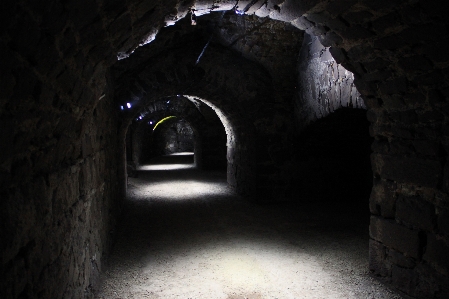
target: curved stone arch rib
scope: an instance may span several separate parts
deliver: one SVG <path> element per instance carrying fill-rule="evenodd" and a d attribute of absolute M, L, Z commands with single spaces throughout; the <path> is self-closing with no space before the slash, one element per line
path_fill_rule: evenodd
<path fill-rule="evenodd" d="M 228 147 L 232 141 L 233 144 L 234 143 L 236 134 L 234 127 L 232 125 L 230 120 L 220 108 L 213 104 L 209 101 L 208 100 L 191 95 L 182 95 L 194 103 L 199 101 L 207 105 L 213 109 L 221 121 L 224 127 L 225 131 L 227 135 L 227 141 Z"/>

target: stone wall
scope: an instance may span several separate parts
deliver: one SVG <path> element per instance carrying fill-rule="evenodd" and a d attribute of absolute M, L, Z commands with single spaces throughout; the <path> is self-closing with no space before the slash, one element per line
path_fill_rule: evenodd
<path fill-rule="evenodd" d="M 342 107 L 361 108 L 366 109 L 364 102 L 354 84 L 354 75 L 336 62 L 329 51 L 329 48 L 322 45 L 317 37 L 305 34 L 303 44 L 299 55 L 298 68 L 298 98 L 295 104 L 296 124 L 300 130 L 305 127 L 311 122 L 326 116 L 338 109 Z"/>
<path fill-rule="evenodd" d="M 116 60 L 139 54 L 136 48 L 152 41 L 164 25 L 179 22 L 193 7 L 200 16 L 215 11 L 233 9 L 237 2 L 233 0 L 213 1 L 132 1 L 98 0 L 38 1 L 19 0 L 2 2 L 0 52 L 1 61 L 0 100 L 0 131 L 2 143 L 0 155 L 2 267 L 1 296 L 9 298 L 27 297 L 70 298 L 90 297 L 89 286 L 93 284 L 101 254 L 104 250 L 110 225 L 109 217 L 124 180 L 116 181 L 125 173 L 123 157 L 116 157 L 122 153 L 127 117 L 116 118 L 123 100 L 181 94 L 197 79 L 193 96 L 210 101 L 220 110 L 232 126 L 232 147 L 228 153 L 234 185 L 240 191 L 253 191 L 251 183 L 260 178 L 261 185 L 274 188 L 284 180 L 276 165 L 288 164 L 288 138 L 283 133 L 290 115 L 269 100 L 275 97 L 272 75 L 257 64 L 233 57 L 211 43 L 212 53 L 207 51 L 198 69 L 182 62 L 186 53 L 194 62 L 209 38 L 200 39 L 198 47 L 179 38 L 187 46 L 172 57 L 163 56 L 170 41 L 158 34 L 152 63 L 160 67 L 149 81 L 135 76 L 147 65 L 138 60 L 126 72 L 135 82 L 113 81 L 118 93 L 122 87 L 132 98 L 109 93 L 105 75 Z M 261 1 L 238 1 L 237 10 L 285 22 L 318 37 L 337 62 L 354 74 L 354 82 L 367 107 L 371 134 L 375 139 L 372 156 L 374 184 L 371 200 L 371 221 L 370 266 L 373 273 L 401 291 L 418 298 L 447 298 L 449 272 L 447 263 L 449 198 L 448 83 L 448 11 L 445 1 L 404 0 L 372 1 L 362 0 Z M 268 141 L 270 145 L 261 152 L 254 150 Z M 215 64 L 222 64 L 221 70 L 216 71 Z M 256 165 L 259 156 L 266 160 Z M 148 93 L 142 94 L 141 82 Z M 115 177 L 115 167 L 121 170 Z M 164 65 L 179 66 L 167 69 Z M 175 32 L 170 38 L 177 40 Z"/>
<path fill-rule="evenodd" d="M 158 41 L 136 50 L 136 55 L 119 62 L 117 79 L 122 83 L 117 88 L 117 100 L 124 103 L 128 99 L 134 99 L 134 113 L 129 110 L 129 116 L 135 118 L 144 106 L 160 99 L 183 94 L 192 101 L 205 104 L 213 108 L 219 117 L 225 128 L 227 137 L 228 182 L 242 193 L 254 195 L 256 189 L 260 188 L 260 194 L 267 198 L 274 194 L 265 192 L 273 171 L 267 173 L 262 169 L 268 164 L 275 168 L 276 161 L 266 161 L 281 154 L 279 150 L 269 155 L 261 153 L 283 145 L 286 134 L 284 120 L 293 118 L 276 109 L 272 99 L 272 81 L 268 72 L 253 62 L 243 59 L 234 52 L 214 43 L 209 45 L 197 66 L 193 66 L 208 39 L 200 37 L 198 32 L 183 32 L 182 23 L 166 29 L 161 34 L 160 43 L 167 44 L 165 53 L 157 53 L 159 45 Z M 265 143 L 266 139 L 274 142 L 268 146 L 255 146 L 256 142 Z M 135 69 L 128 68 L 138 64 L 146 66 Z M 153 46 L 157 55 L 152 55 Z M 260 136 L 257 138 L 250 138 L 246 136 Z M 256 160 L 259 165 L 254 167 Z M 174 34 L 177 39 L 171 39 Z M 258 180 L 262 175 L 264 180 Z"/>
<path fill-rule="evenodd" d="M 143 163 L 147 163 L 149 159 L 158 155 L 169 154 L 165 150 L 166 141 L 164 133 L 160 133 L 160 129 L 168 128 L 163 123 L 153 132 L 153 128 L 159 121 L 168 116 L 176 116 L 169 123 L 173 126 L 177 120 L 189 125 L 188 131 L 191 132 L 191 142 L 190 151 L 194 151 L 195 165 L 200 168 L 209 169 L 226 168 L 226 133 L 223 125 L 217 115 L 210 107 L 199 101 L 192 102 L 184 97 L 176 96 L 169 98 L 165 98 L 154 102 L 150 102 L 139 114 L 142 118 L 138 117 L 134 119 L 128 129 L 127 138 L 129 141 L 127 152 L 129 153 L 129 162 L 136 166 Z"/>
<path fill-rule="evenodd" d="M 162 124 L 155 136 L 154 141 L 155 152 L 160 155 L 166 155 L 179 152 L 194 152 L 194 134 L 193 130 L 188 123 L 183 120 L 177 120 L 175 118 L 171 124 Z"/>
<path fill-rule="evenodd" d="M 304 31 L 300 30 L 288 23 L 271 19 L 267 17 L 261 18 L 254 15 L 240 15 L 233 13 L 227 13 L 221 18 L 221 13 L 217 12 L 210 21 L 214 29 L 214 38 L 221 44 L 234 50 L 244 57 L 261 65 L 269 72 L 272 78 L 274 92 L 273 99 L 277 104 L 276 108 L 280 110 L 284 109 L 289 110 L 293 107 L 291 100 L 295 95 L 297 83 L 297 71 L 296 67 L 298 52 L 300 51 L 304 35 Z M 202 22 L 201 17 L 197 22 Z"/>
<path fill-rule="evenodd" d="M 113 102 L 113 90 L 107 87 L 107 66 L 87 44 L 86 37 L 78 31 L 86 22 L 68 13 L 73 11 L 59 3 L 35 3 L 23 1 L 7 1 L 3 6 L 1 14 L 2 25 L 0 43 L 1 69 L 0 92 L 0 226 L 1 251 L 0 282 L 0 298 L 91 298 L 111 243 L 111 235 L 121 202 L 117 166 L 122 159 L 117 135 L 118 119 Z M 107 58 L 107 54 L 103 53 L 103 59 Z"/>
<path fill-rule="evenodd" d="M 106 96 L 101 100 L 91 99 L 96 102 L 94 109 L 81 108 L 75 111 L 61 107 L 60 96 L 47 84 L 38 81 L 34 83 L 35 99 L 29 99 L 40 103 L 34 112 L 11 108 L 2 112 L 2 128 L 8 128 L 9 132 L 2 131 L 3 142 L 9 146 L 5 150 L 16 151 L 16 156 L 2 156 L 1 199 L 0 217 L 2 225 L 1 230 L 2 269 L 0 287 L 0 297 L 8 298 L 90 298 L 98 284 L 98 279 L 110 246 L 112 233 L 120 204 L 116 161 L 119 161 L 116 118 L 111 103 L 112 96 Z M 21 124 L 15 120 L 24 113 L 34 114 L 33 121 Z M 26 97 L 18 94 L 25 87 L 21 84 L 16 90 L 17 101 L 27 101 Z"/>

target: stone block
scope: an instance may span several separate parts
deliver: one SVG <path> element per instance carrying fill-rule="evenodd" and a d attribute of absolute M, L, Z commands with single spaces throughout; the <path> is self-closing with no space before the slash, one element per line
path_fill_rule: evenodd
<path fill-rule="evenodd" d="M 397 138 L 390 141 L 389 146 L 389 150 L 387 154 L 392 155 L 404 155 L 404 154 L 408 155 L 413 153 L 413 149 L 409 140 L 405 140 Z"/>
<path fill-rule="evenodd" d="M 306 13 L 310 9 L 314 7 L 320 0 L 308 0 L 299 2 L 294 0 L 285 0 L 281 5 L 280 9 L 276 9 L 271 10 L 270 14 L 270 18 L 281 21 L 290 22 L 300 17 Z"/>
<path fill-rule="evenodd" d="M 366 0 L 362 0 L 361 3 L 365 6 L 372 9 L 372 10 L 376 10 L 376 11 L 393 7 L 398 6 L 396 5 L 401 4 L 404 2 L 401 0 L 380 0 L 376 1 Z"/>
<path fill-rule="evenodd" d="M 449 274 L 449 239 L 445 237 L 431 233 L 427 234 L 427 244 L 426 249 L 424 253 L 423 259 L 428 262 L 432 264 L 434 268 L 438 270 L 439 272 L 448 276 Z"/>
<path fill-rule="evenodd" d="M 420 196 L 409 197 L 401 195 L 398 199 L 396 205 L 396 219 L 397 219 L 413 226 L 420 230 L 433 231 L 436 223 L 435 207 L 430 203 L 424 200 Z"/>
<path fill-rule="evenodd" d="M 406 24 L 418 24 L 422 22 L 421 13 L 421 11 L 419 5 L 411 5 L 413 6 L 408 6 L 403 8 L 400 12 L 401 18 Z"/>
<path fill-rule="evenodd" d="M 347 55 L 352 61 L 356 61 L 358 62 L 367 60 L 370 54 L 369 55 L 370 51 L 369 48 L 365 45 L 359 45 L 353 47 L 347 51 Z"/>
<path fill-rule="evenodd" d="M 403 109 L 405 104 L 403 96 L 403 94 L 395 94 L 391 95 L 381 95 L 383 102 L 383 103 L 382 107 L 386 109 L 392 110 L 396 110 Z"/>
<path fill-rule="evenodd" d="M 420 125 L 422 126 L 415 126 L 414 131 L 414 139 L 427 140 L 435 140 L 439 138 L 441 133 L 437 130 L 438 127 L 431 123 L 432 124 L 424 124 L 428 126 L 423 126 L 423 124 Z"/>
<path fill-rule="evenodd" d="M 392 283 L 395 287 L 404 292 L 408 294 L 413 294 L 416 288 L 417 283 L 418 279 L 418 275 L 413 271 L 415 270 L 400 267 L 395 265 L 393 265 L 392 270 Z"/>
<path fill-rule="evenodd" d="M 319 39 L 322 45 L 326 47 L 333 47 L 337 46 L 342 43 L 343 39 L 337 34 L 334 32 L 330 31 L 323 35 L 319 36 Z"/>
<path fill-rule="evenodd" d="M 426 86 L 438 86 L 445 83 L 445 79 L 444 74 L 439 70 L 435 70 L 428 73 L 426 73 L 415 76 L 411 81 L 416 84 Z"/>
<path fill-rule="evenodd" d="M 362 94 L 364 98 L 369 97 L 373 99 L 375 98 L 376 92 L 376 88 L 375 84 L 370 83 L 363 80 L 363 77 L 355 76 L 354 83 L 357 88 L 358 91 Z M 376 97 L 375 102 L 377 103 L 375 106 L 373 102 L 371 106 L 367 103 L 368 107 L 375 108 L 377 108 L 378 104 L 378 100 Z M 342 65 L 346 68 L 347 64 L 343 63 Z"/>
<path fill-rule="evenodd" d="M 368 73 L 363 75 L 363 79 L 367 81 L 381 81 L 390 79 L 392 74 L 390 71 L 386 70 L 379 70 L 381 71 L 376 71 Z"/>
<path fill-rule="evenodd" d="M 435 23 L 428 23 L 426 24 L 421 24 L 409 27 L 401 32 L 397 34 L 397 38 L 409 44 L 419 44 L 423 42 L 429 42 L 442 39 L 441 37 L 447 36 L 447 31 L 446 27 L 439 25 Z"/>
<path fill-rule="evenodd" d="M 39 41 L 41 36 L 41 32 L 39 24 L 27 13 L 21 11 L 17 13 L 16 21 L 7 25 L 14 27 L 14 34 L 9 44 L 11 48 L 15 51 L 19 53 L 24 57 L 30 59 L 34 58 L 35 52 L 35 48 Z"/>
<path fill-rule="evenodd" d="M 407 57 L 403 57 L 398 61 L 399 65 L 403 70 L 408 71 L 424 71 L 431 70 L 433 67 L 432 63 L 429 60 L 422 56 L 414 55 L 416 56 Z"/>
<path fill-rule="evenodd" d="M 430 59 L 432 61 L 436 63 L 445 62 L 449 60 L 447 53 L 441 50 L 449 48 L 449 38 L 444 38 L 431 42 L 427 43 L 424 47 L 424 55 Z"/>
<path fill-rule="evenodd" d="M 371 71 L 383 69 L 392 64 L 388 61 L 384 59 L 376 57 L 374 60 L 366 61 L 363 62 L 363 66 L 368 70 L 369 73 Z"/>
<path fill-rule="evenodd" d="M 381 93 L 386 94 L 399 94 L 405 92 L 407 89 L 407 82 L 406 78 L 402 77 L 403 78 L 398 78 L 380 83 L 379 85 L 379 89 Z"/>
<path fill-rule="evenodd" d="M 344 13 L 348 11 L 353 5 L 357 3 L 357 0 L 345 0 L 343 1 L 333 2 L 329 2 L 326 7 L 326 11 L 328 11 L 331 15 L 335 17 Z"/>
<path fill-rule="evenodd" d="M 374 141 L 371 146 L 372 151 L 376 153 L 387 154 L 390 152 L 390 148 L 389 144 L 387 140 L 380 139 Z"/>
<path fill-rule="evenodd" d="M 418 118 L 417 114 L 415 110 L 408 110 L 404 111 L 393 111 L 388 113 L 389 118 L 392 120 L 396 122 L 401 122 L 402 124 L 409 125 L 413 124 L 417 122 Z"/>
<path fill-rule="evenodd" d="M 449 192 L 449 162 L 447 159 L 444 167 L 444 171 L 443 186 L 444 191 Z"/>
<path fill-rule="evenodd" d="M 406 256 L 414 258 L 418 258 L 420 249 L 418 231 L 412 230 L 405 227 L 399 224 L 394 221 L 372 216 L 370 224 L 370 237 L 377 241 L 382 243 L 386 246 L 397 250 L 402 253 Z"/>
<path fill-rule="evenodd" d="M 418 298 L 437 298 L 439 299 L 448 298 L 449 294 L 449 276 L 444 276 L 436 272 L 429 264 L 425 263 L 421 263 L 417 265 L 415 270 L 418 275 L 418 281 L 414 295 Z"/>
<path fill-rule="evenodd" d="M 370 20 L 373 16 L 374 15 L 370 12 L 365 10 L 366 11 L 361 10 L 363 11 L 351 12 L 345 14 L 343 18 L 348 22 L 351 24 L 361 24 L 366 22 Z"/>
<path fill-rule="evenodd" d="M 372 155 L 372 161 L 373 169 L 383 178 L 397 181 L 403 183 L 411 183 L 426 187 L 436 188 L 438 185 L 441 178 L 442 168 L 441 163 L 435 160 L 406 157 L 383 155 L 378 154 L 376 155 Z"/>
<path fill-rule="evenodd" d="M 375 49 L 388 50 L 396 50 L 402 47 L 403 47 L 404 43 L 396 36 L 392 35 L 394 36 L 389 36 L 381 38 L 378 39 L 374 41 L 374 47 Z"/>
<path fill-rule="evenodd" d="M 446 236 L 449 236 L 449 209 L 445 208 L 442 208 L 438 210 L 437 220 L 438 230 L 439 233 Z"/>
<path fill-rule="evenodd" d="M 73 22 L 76 28 L 79 29 L 83 28 L 83 27 L 92 23 L 94 19 L 98 17 L 98 8 L 97 3 L 92 1 L 86 0 L 68 0 L 64 5 L 66 9 L 69 13 L 69 17 Z"/>
<path fill-rule="evenodd" d="M 344 49 L 341 49 L 337 47 L 330 47 L 329 50 L 330 53 L 337 63 L 340 64 L 346 61 L 347 59 Z"/>
<path fill-rule="evenodd" d="M 309 14 L 307 15 L 307 19 L 314 23 L 324 25 L 331 17 L 325 12 L 321 12 L 319 13 L 315 13 Z"/>
<path fill-rule="evenodd" d="M 374 179 L 373 186 L 370 198 L 370 210 L 372 214 L 376 214 L 386 218 L 393 218 L 395 214 L 395 205 L 397 196 L 396 191 L 396 183 L 389 181 Z"/>
<path fill-rule="evenodd" d="M 407 105 L 412 106 L 425 102 L 426 98 L 422 93 L 417 92 L 413 92 L 411 93 L 407 93 L 403 96 L 404 100 Z"/>
<path fill-rule="evenodd" d="M 412 143 L 417 153 L 428 156 L 438 156 L 440 151 L 440 148 L 438 143 L 434 141 L 424 140 L 413 140 Z"/>
<path fill-rule="evenodd" d="M 373 30 L 380 34 L 384 34 L 391 30 L 392 28 L 399 27 L 400 25 L 400 17 L 398 13 L 397 12 L 393 12 L 377 19 L 372 22 L 372 26 Z"/>
<path fill-rule="evenodd" d="M 108 31 L 113 35 L 117 34 L 117 33 L 122 31 L 131 27 L 131 17 L 129 13 L 124 13 L 116 18 L 114 21 L 109 24 Z"/>
<path fill-rule="evenodd" d="M 362 39 L 365 39 L 373 36 L 373 33 L 369 30 L 360 25 L 354 25 L 350 27 L 345 28 L 347 29 L 336 31 L 346 40 L 350 40 L 354 41 Z"/>
<path fill-rule="evenodd" d="M 378 276 L 385 277 L 389 276 L 390 272 L 389 267 L 386 260 L 386 250 L 385 246 L 381 244 L 381 243 L 371 239 L 369 242 L 369 268 L 371 272 Z"/>
<path fill-rule="evenodd" d="M 395 265 L 397 265 L 403 268 L 406 268 L 411 269 L 415 267 L 416 263 L 415 259 L 408 257 L 405 256 L 401 253 L 393 249 L 389 249 L 388 252 L 388 256 L 387 258 L 389 262 Z"/>
<path fill-rule="evenodd" d="M 425 111 L 420 111 L 418 112 L 418 116 L 419 122 L 423 123 L 440 122 L 444 120 L 444 114 L 440 111 L 438 111 L 435 109 L 431 110 Z"/>
<path fill-rule="evenodd" d="M 0 152 L 0 165 L 2 164 L 9 159 L 15 151 L 14 148 L 14 135 L 15 129 L 14 120 L 9 118 L 4 117 L 4 119 L 2 115 L 2 119 L 0 121 L 0 140 L 2 140 L 2 144 Z M 9 163 L 5 163 L 6 166 Z"/>
<path fill-rule="evenodd" d="M 319 25 L 311 27 L 310 28 L 306 30 L 306 34 L 307 33 L 313 36 L 317 36 L 321 35 L 326 34 L 327 30 L 328 31 L 325 26 Z"/>
<path fill-rule="evenodd" d="M 306 30 L 314 26 L 314 23 L 310 22 L 307 18 L 303 17 L 301 17 L 296 19 L 291 22 L 293 26 L 297 27 L 297 28 L 302 30 Z"/>

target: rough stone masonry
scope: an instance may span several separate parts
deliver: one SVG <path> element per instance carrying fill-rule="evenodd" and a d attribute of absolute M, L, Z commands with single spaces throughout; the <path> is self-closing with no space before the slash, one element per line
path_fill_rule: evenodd
<path fill-rule="evenodd" d="M 133 121 L 153 103 L 165 97 L 181 95 L 190 101 L 206 105 L 215 112 L 223 124 L 227 139 L 228 182 L 239 192 L 260 201 L 277 201 L 288 195 L 294 140 L 307 124 L 348 103 L 366 109 L 374 142 L 372 148 L 373 187 L 370 200 L 370 271 L 398 291 L 415 298 L 449 298 L 449 167 L 448 8 L 444 0 L 280 0 L 256 1 L 168 0 L 160 1 L 76 0 L 53 1 L 5 0 L 0 13 L 0 127 L 1 269 L 0 298 L 91 298 L 114 234 L 114 228 L 126 187 L 126 134 Z M 320 56 L 328 65 L 308 81 L 304 66 L 313 65 Z M 314 44 L 302 45 L 304 41 L 317 39 L 324 48 L 319 55 L 301 55 Z M 212 35 L 211 43 L 196 67 L 195 61 Z M 190 13 L 195 10 L 198 26 L 190 26 Z"/>

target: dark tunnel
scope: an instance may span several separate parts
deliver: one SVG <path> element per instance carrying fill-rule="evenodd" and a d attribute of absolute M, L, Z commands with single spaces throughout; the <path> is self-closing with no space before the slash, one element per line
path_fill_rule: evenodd
<path fill-rule="evenodd" d="M 401 298 L 449 299 L 449 106 L 448 9 L 445 1 L 401 0 L 247 0 L 243 1 L 117 0 L 5 0 L 0 11 L 0 246 L 2 251 L 0 298 Z"/>

